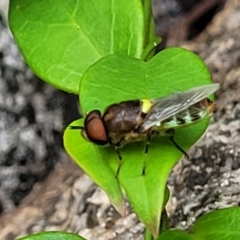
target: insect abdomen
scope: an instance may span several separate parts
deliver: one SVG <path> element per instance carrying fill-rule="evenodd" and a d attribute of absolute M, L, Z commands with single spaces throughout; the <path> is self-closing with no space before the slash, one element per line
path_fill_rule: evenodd
<path fill-rule="evenodd" d="M 167 119 L 161 123 L 159 127 L 156 128 L 160 130 L 165 130 L 169 129 L 174 128 L 174 129 L 190 125 L 196 123 L 201 120 L 207 117 L 211 116 L 216 107 L 214 103 L 208 99 L 206 98 L 184 110 Z"/>

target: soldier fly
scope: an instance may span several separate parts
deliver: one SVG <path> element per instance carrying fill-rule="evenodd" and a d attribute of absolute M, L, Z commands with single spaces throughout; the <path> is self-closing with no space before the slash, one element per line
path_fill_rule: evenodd
<path fill-rule="evenodd" d="M 147 154 L 151 135 L 156 134 L 164 135 L 166 134 L 170 135 L 170 141 L 186 156 L 188 156 L 186 152 L 178 145 L 174 139 L 174 133 L 176 129 L 194 124 L 205 118 L 210 117 L 216 108 L 216 104 L 209 99 L 207 97 L 213 93 L 219 88 L 219 84 L 210 84 L 193 88 L 186 91 L 174 93 L 170 95 L 155 99 L 130 100 L 112 104 L 106 108 L 103 114 L 103 116 L 99 110 L 93 110 L 87 113 L 84 123 L 84 126 L 71 126 L 70 129 L 81 129 L 84 138 L 98 145 L 102 145 L 103 146 L 108 144 L 114 146 L 119 158 L 119 160 L 123 160 L 118 150 L 127 143 L 135 141 L 147 140 L 145 151 Z M 120 162 L 116 175 L 118 175 L 120 168 L 121 161 Z M 143 168 L 143 174 L 144 176 L 145 167 Z"/>

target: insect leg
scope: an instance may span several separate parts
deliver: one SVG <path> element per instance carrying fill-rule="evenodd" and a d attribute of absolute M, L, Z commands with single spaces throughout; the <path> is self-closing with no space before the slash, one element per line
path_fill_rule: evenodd
<path fill-rule="evenodd" d="M 151 138 L 152 133 L 151 135 L 151 131 L 149 131 L 147 135 L 147 139 L 145 149 L 145 157 L 148 152 Z M 145 174 L 146 166 L 146 160 L 144 157 L 144 160 L 142 172 L 142 176 L 146 175 Z"/>
<path fill-rule="evenodd" d="M 120 161 L 122 160 L 122 158 L 119 151 L 118 147 L 115 146 L 115 150 Z"/>
<path fill-rule="evenodd" d="M 187 159 L 189 159 L 189 155 L 182 149 L 174 139 L 174 133 L 175 133 L 174 129 L 171 129 L 167 132 L 172 135 L 170 136 L 169 140 L 170 138 L 170 140 L 177 149 L 182 152 Z"/>
<path fill-rule="evenodd" d="M 116 179 L 118 176 L 121 168 L 122 162 L 122 157 L 119 151 L 119 147 L 121 147 L 121 144 L 119 143 L 115 144 L 114 143 L 114 148 L 117 154 L 119 161 L 118 167 L 115 175 Z"/>
<path fill-rule="evenodd" d="M 150 131 L 147 135 L 147 140 L 145 150 L 145 154 L 149 153 L 148 152 L 149 147 L 151 138 L 151 133 Z"/>

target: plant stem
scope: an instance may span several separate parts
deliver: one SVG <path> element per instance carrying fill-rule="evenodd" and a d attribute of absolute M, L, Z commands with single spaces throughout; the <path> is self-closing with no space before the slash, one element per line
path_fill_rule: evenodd
<path fill-rule="evenodd" d="M 144 51 L 142 57 L 143 60 L 147 61 L 151 59 L 154 56 L 155 52 L 154 50 L 158 43 L 159 44 L 161 42 L 161 38 L 157 36 L 156 37 L 155 24 L 154 19 L 152 11 L 152 1 L 150 0 L 142 0 L 144 16 L 145 20 L 145 34 Z"/>
<path fill-rule="evenodd" d="M 159 228 L 159 237 L 164 231 L 169 230 L 169 220 L 165 207 L 164 210 L 162 212 L 161 216 L 161 220 Z M 153 237 L 148 229 L 145 229 L 144 238 L 144 240 L 154 240 L 155 238 Z"/>
<path fill-rule="evenodd" d="M 144 47 L 146 47 L 149 43 L 151 38 L 150 36 L 152 33 L 153 24 L 155 28 L 155 25 L 153 19 L 152 8 L 152 4 L 151 0 L 142 0 L 143 6 L 144 15 L 145 19 L 145 42 Z"/>
<path fill-rule="evenodd" d="M 160 224 L 159 233 L 163 233 L 164 231 L 169 230 L 169 220 L 165 207 L 161 215 L 161 220 Z"/>

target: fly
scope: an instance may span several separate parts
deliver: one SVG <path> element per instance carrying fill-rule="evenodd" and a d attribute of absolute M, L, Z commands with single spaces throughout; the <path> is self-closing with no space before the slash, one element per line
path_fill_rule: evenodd
<path fill-rule="evenodd" d="M 149 146 L 150 139 L 153 134 L 166 135 L 166 134 L 170 136 L 170 141 L 186 156 L 188 156 L 186 152 L 182 149 L 174 139 L 174 134 L 176 129 L 194 124 L 206 118 L 210 117 L 216 108 L 216 104 L 209 99 L 207 97 L 213 93 L 219 88 L 219 84 L 211 84 L 193 88 L 187 91 L 174 93 L 170 95 L 155 99 L 130 100 L 112 104 L 106 108 L 103 114 L 98 110 L 93 110 L 87 113 L 84 123 L 84 126 L 70 126 L 71 129 L 81 129 L 82 135 L 85 139 L 99 145 L 103 146 L 108 144 L 114 146 L 120 161 L 122 158 L 119 152 L 119 148 L 130 142 L 135 141 L 147 140 L 145 151 L 147 154 Z M 120 162 L 116 175 L 118 175 L 120 169 L 121 161 Z M 143 176 L 145 172 L 145 165 L 143 171 Z"/>

